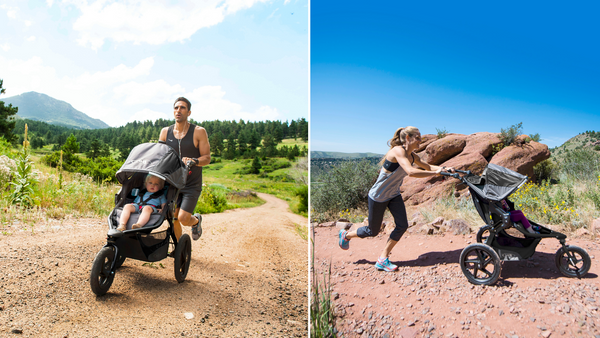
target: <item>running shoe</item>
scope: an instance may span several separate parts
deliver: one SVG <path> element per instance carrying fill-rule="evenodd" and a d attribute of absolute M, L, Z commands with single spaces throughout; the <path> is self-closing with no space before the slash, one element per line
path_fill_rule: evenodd
<path fill-rule="evenodd" d="M 349 248 L 349 241 L 350 240 L 346 239 L 346 234 L 349 232 L 346 230 L 340 230 L 339 235 L 339 244 L 340 248 L 344 250 L 348 250 Z"/>
<path fill-rule="evenodd" d="M 192 238 L 193 240 L 197 240 L 201 237 L 202 233 L 201 223 L 202 221 L 202 216 L 199 214 L 197 213 L 193 215 L 198 219 L 198 223 L 196 225 L 192 226 Z"/>
<path fill-rule="evenodd" d="M 391 263 L 390 264 L 389 258 L 385 258 L 383 261 L 380 257 L 375 265 L 375 267 L 378 269 L 390 272 L 392 271 L 396 271 L 398 267 L 395 265 Z"/>

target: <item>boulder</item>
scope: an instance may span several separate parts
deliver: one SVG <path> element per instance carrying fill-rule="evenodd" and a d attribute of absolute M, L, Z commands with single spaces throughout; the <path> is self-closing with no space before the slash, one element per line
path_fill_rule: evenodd
<path fill-rule="evenodd" d="M 421 136 L 421 142 L 419 148 L 414 152 L 418 154 L 424 151 L 428 145 L 437 140 L 438 140 L 437 135 L 431 134 L 426 134 Z"/>
<path fill-rule="evenodd" d="M 440 165 L 450 167 L 462 170 L 470 170 L 476 174 L 481 174 L 489 162 L 485 157 L 491 157 L 493 146 L 502 143 L 497 134 L 484 132 L 467 135 L 453 134 L 449 137 L 460 139 L 459 135 L 465 138 L 465 146 L 459 154 L 447 160 Z M 463 190 L 467 188 L 463 184 L 456 186 L 461 183 L 457 179 L 435 176 L 427 178 L 421 178 L 405 177 L 401 189 L 406 205 L 417 205 L 433 201 L 441 196 L 447 196 L 451 194 L 453 190 Z"/>
<path fill-rule="evenodd" d="M 470 234 L 472 231 L 470 227 L 466 221 L 461 219 L 455 219 L 444 222 L 444 227 L 448 229 L 448 231 L 450 231 L 455 235 L 463 235 Z"/>
<path fill-rule="evenodd" d="M 599 218 L 592 221 L 591 229 L 593 234 L 597 234 L 600 235 L 600 218 Z"/>
<path fill-rule="evenodd" d="M 458 134 L 452 134 L 440 139 L 436 140 L 428 145 L 425 150 L 424 155 L 425 155 L 424 159 L 428 164 L 438 165 L 453 157 L 458 154 L 462 152 L 466 145 L 467 136 Z"/>
<path fill-rule="evenodd" d="M 548 146 L 537 142 L 532 141 L 527 143 L 520 142 L 519 145 L 511 145 L 504 148 L 499 152 L 495 154 L 490 162 L 499 165 L 528 176 L 535 182 L 533 167 L 540 162 L 549 158 L 550 156 L 550 151 L 548 150 Z"/>
<path fill-rule="evenodd" d="M 428 144 L 424 150 L 416 154 L 427 163 L 430 156 L 435 161 L 444 161 L 436 165 L 456 168 L 462 170 L 468 170 L 477 175 L 481 175 L 488 163 L 492 163 L 500 165 L 533 178 L 533 166 L 550 157 L 548 146 L 535 142 L 524 143 L 524 136 L 519 136 L 517 144 L 506 147 L 496 154 L 493 154 L 494 148 L 499 146 L 502 142 L 498 133 L 480 132 L 469 135 L 451 134 L 441 139 L 434 139 L 428 138 Z M 464 195 L 468 187 L 455 179 L 433 176 L 426 178 L 405 177 L 401 190 L 406 205 L 413 206 L 431 202 L 442 196 L 450 196 L 454 190 L 454 196 Z M 461 152 L 456 151 L 462 147 Z M 422 142 L 420 149 L 424 147 Z"/>

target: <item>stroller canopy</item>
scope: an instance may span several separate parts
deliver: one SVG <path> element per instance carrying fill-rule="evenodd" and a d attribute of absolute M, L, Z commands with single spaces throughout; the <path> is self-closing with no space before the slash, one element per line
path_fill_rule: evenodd
<path fill-rule="evenodd" d="M 184 188 L 187 177 L 187 172 L 184 164 L 176 153 L 174 149 L 164 143 L 143 143 L 133 148 L 121 168 L 117 171 L 116 176 L 117 180 L 122 184 L 129 180 L 135 173 L 148 173 L 161 178 L 178 189 Z"/>
<path fill-rule="evenodd" d="M 495 201 L 501 201 L 510 195 L 528 180 L 527 176 L 521 174 L 501 166 L 493 164 L 488 164 L 481 177 L 474 175 L 469 176 L 465 178 L 467 184 L 481 196 L 487 199 Z"/>

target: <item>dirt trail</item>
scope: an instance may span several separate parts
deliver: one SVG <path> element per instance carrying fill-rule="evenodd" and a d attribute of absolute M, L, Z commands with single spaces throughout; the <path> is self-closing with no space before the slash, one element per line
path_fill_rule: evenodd
<path fill-rule="evenodd" d="M 600 241 L 567 237 L 567 244 L 584 248 L 592 258 L 591 271 L 581 280 L 564 277 L 555 266 L 554 256 L 560 245 L 556 239 L 543 239 L 535 253 L 528 261 L 502 263 L 501 278 L 495 286 L 474 286 L 467 281 L 458 264 L 460 253 L 469 244 L 475 242 L 475 235 L 459 236 L 448 234 L 431 236 L 406 233 L 393 251 L 389 261 L 400 266 L 397 272 L 377 271 L 373 266 L 387 239 L 385 234 L 369 239 L 351 240 L 349 251 L 339 249 L 337 228 L 317 227 L 315 235 L 315 265 L 319 272 L 327 271 L 330 264 L 332 268 L 331 278 L 338 317 L 337 326 L 341 337 L 509 337 L 600 337 L 600 265 L 596 259 L 600 254 Z"/>
<path fill-rule="evenodd" d="M 93 259 L 105 242 L 107 227 L 105 219 L 81 219 L 55 224 L 36 225 L 34 235 L 29 231 L 19 231 L 16 225 L 8 229 L 13 234 L 0 236 L 0 336 L 45 337 L 110 337 L 114 336 L 141 337 L 303 337 L 307 336 L 307 241 L 301 239 L 294 230 L 295 223 L 306 227 L 307 219 L 289 212 L 286 202 L 266 194 L 258 194 L 267 202 L 259 207 L 203 216 L 203 236 L 192 244 L 192 260 L 186 280 L 180 284 L 174 279 L 173 258 L 168 258 L 150 265 L 140 261 L 128 259 L 118 271 L 108 294 L 97 298 L 91 291 L 88 278 Z M 183 232 L 189 233 L 187 226 Z"/>

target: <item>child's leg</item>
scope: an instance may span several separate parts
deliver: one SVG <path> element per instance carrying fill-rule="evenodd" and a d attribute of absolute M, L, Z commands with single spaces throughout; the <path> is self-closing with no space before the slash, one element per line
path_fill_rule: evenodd
<path fill-rule="evenodd" d="M 153 211 L 153 209 L 152 207 L 147 205 L 143 207 L 141 214 L 136 224 L 137 226 L 134 228 L 138 228 L 142 227 L 147 224 Z"/>
<path fill-rule="evenodd" d="M 510 212 L 511 216 L 510 214 L 511 221 L 516 222 L 521 222 L 526 229 L 529 230 L 529 229 L 531 226 L 531 225 L 528 220 L 524 215 L 521 210 L 514 210 Z"/>
<path fill-rule="evenodd" d="M 117 230 L 123 231 L 126 229 L 126 225 L 129 219 L 132 212 L 135 212 L 135 206 L 132 204 L 128 204 L 123 207 L 123 209 L 120 217 L 119 224 Z"/>

